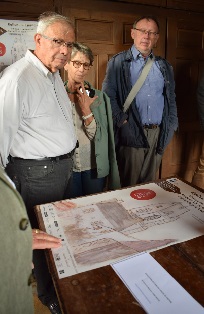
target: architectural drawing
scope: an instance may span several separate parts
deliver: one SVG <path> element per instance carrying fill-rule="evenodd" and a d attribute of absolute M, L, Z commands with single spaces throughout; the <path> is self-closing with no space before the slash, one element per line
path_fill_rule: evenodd
<path fill-rule="evenodd" d="M 153 183 L 127 189 L 100 194 L 74 200 L 76 206 L 74 207 L 67 201 L 56 202 L 52 204 L 41 205 L 40 207 L 47 232 L 62 238 L 63 242 L 63 248 L 53 250 L 53 255 L 60 278 L 84 271 L 110 264 L 115 261 L 124 257 L 146 251 L 152 251 L 200 235 L 204 230 L 204 214 L 201 209 L 203 205 L 204 195 L 175 178 L 175 182 L 166 182 L 158 185 Z M 192 207 L 192 200 L 195 201 Z"/>
<path fill-rule="evenodd" d="M 62 211 L 57 208 L 57 214 L 63 227 L 66 238 L 72 248 L 73 254 L 75 259 L 78 264 L 93 264 L 110 259 L 121 258 L 125 256 L 160 247 L 176 241 L 177 239 L 152 240 L 146 241 L 135 238 L 134 234 L 145 230 L 154 225 L 158 225 L 171 222 L 177 219 L 188 210 L 179 203 L 148 205 L 143 207 L 133 208 L 128 210 L 123 206 L 123 202 L 114 199 L 74 209 L 67 211 Z"/>

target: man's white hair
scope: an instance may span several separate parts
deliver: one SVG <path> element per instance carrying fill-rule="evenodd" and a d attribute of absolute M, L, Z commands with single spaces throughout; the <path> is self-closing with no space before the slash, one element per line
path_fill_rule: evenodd
<path fill-rule="evenodd" d="M 55 12 L 48 11 L 46 12 L 45 12 L 40 15 L 38 20 L 37 33 L 42 34 L 43 34 L 48 27 L 53 24 L 57 22 L 61 22 L 68 25 L 69 26 L 74 29 L 74 25 L 72 21 L 67 17 L 59 14 Z"/>

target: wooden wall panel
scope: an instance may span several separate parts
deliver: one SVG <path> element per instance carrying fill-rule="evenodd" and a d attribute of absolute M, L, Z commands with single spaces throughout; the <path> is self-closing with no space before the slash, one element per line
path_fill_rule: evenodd
<path fill-rule="evenodd" d="M 108 21 L 92 20 L 87 19 L 87 20 L 80 19 L 76 19 L 75 22 L 76 29 L 77 35 L 77 39 L 79 42 L 84 41 L 88 43 L 101 42 L 105 44 L 114 44 L 113 29 L 113 22 Z"/>
<path fill-rule="evenodd" d="M 174 67 L 179 120 L 179 129 L 165 151 L 160 172 L 160 177 L 175 175 L 179 175 L 187 180 L 191 181 L 194 170 L 196 168 L 200 150 L 200 145 L 202 134 L 199 127 L 199 123 L 196 100 L 196 91 L 199 75 L 199 64 L 203 59 L 203 19 L 199 16 L 189 16 L 185 11 L 182 15 L 177 11 L 173 12 L 160 9 L 156 13 L 159 20 L 161 28 L 160 38 L 157 45 L 154 50 L 155 54 L 165 57 Z M 150 13 L 145 11 L 147 7 L 139 6 L 132 6 L 132 10 L 123 10 L 114 3 L 114 11 L 112 5 L 108 6 L 101 12 L 99 8 L 103 1 L 99 1 L 100 4 L 98 8 L 87 5 L 87 8 L 83 7 L 74 8 L 67 5 L 63 5 L 64 14 L 72 17 L 77 29 L 77 39 L 88 44 L 93 51 L 96 58 L 94 64 L 95 75 L 90 74 L 89 80 L 94 86 L 100 89 L 103 81 L 108 60 L 117 52 L 128 49 L 132 44 L 130 33 L 134 20 L 144 14 L 155 14 L 156 11 Z M 103 31 L 108 29 L 107 24 L 109 27 L 109 34 L 104 35 Z M 97 25 L 97 31 L 91 25 Z M 125 7 L 130 9 L 130 4 Z M 98 62 L 96 67 L 95 62 Z"/>
<path fill-rule="evenodd" d="M 42 1 L 36 0 L 19 0 L 15 1 L 11 0 L 1 0 L 0 2 L 4 2 L 8 4 L 9 5 L 13 5 L 14 3 L 18 3 L 19 5 L 19 6 L 23 4 L 29 4 L 36 5 L 36 3 L 39 7 L 39 3 Z M 54 6 L 53 5 L 53 0 L 43 0 L 43 5 L 50 7 Z"/>
<path fill-rule="evenodd" d="M 203 0 L 195 0 L 191 1 L 187 0 L 167 0 L 167 7 L 176 9 L 192 11 L 197 12 L 204 12 L 204 4 Z"/>
<path fill-rule="evenodd" d="M 203 50 L 203 29 L 204 25 L 202 19 L 194 19 L 192 16 L 187 19 L 179 18 L 168 18 L 167 49 L 167 59 L 173 64 L 176 84 L 176 97 L 179 121 L 179 128 L 173 140 L 165 152 L 162 163 L 162 176 L 173 174 L 177 174 L 186 180 L 191 181 L 195 169 L 200 155 L 201 145 L 204 135 L 200 128 L 196 94 L 197 88 L 201 74 L 204 69 L 203 64 L 204 59 Z M 172 152 L 176 152 L 176 154 L 172 156 Z"/>
<path fill-rule="evenodd" d="M 170 18 L 168 20 L 167 58 L 173 66 L 175 75 L 176 85 L 176 93 L 180 127 L 180 131 L 191 130 L 191 131 L 199 129 L 196 93 L 199 80 L 199 63 L 203 64 L 204 57 L 203 50 L 203 26 L 204 28 L 203 20 L 194 20 L 192 17 L 188 19 Z"/>
<path fill-rule="evenodd" d="M 30 20 L 36 20 L 39 15 L 46 10 L 50 10 L 58 12 L 70 17 L 76 25 L 76 36 L 77 40 L 88 44 L 93 51 L 94 55 L 94 65 L 90 70 L 87 78 L 93 86 L 100 89 L 104 78 L 108 60 L 115 54 L 123 50 L 127 50 L 132 44 L 132 40 L 130 34 L 130 30 L 135 19 L 142 15 L 155 15 L 159 20 L 161 28 L 160 37 L 157 46 L 154 50 L 155 54 L 164 57 L 173 65 L 176 82 L 176 89 L 179 119 L 179 129 L 165 151 L 160 172 L 160 177 L 175 175 L 179 175 L 185 179 L 190 181 L 197 163 L 204 134 L 200 129 L 196 100 L 196 91 L 197 85 L 204 67 L 203 39 L 204 17 L 204 4 L 203 0 L 127 0 L 120 1 L 90 0 L 83 1 L 79 0 L 47 0 L 42 1 L 38 0 L 10 0 L 6 1 L 0 1 L 0 18 Z M 62 72 L 62 78 L 66 80 L 66 73 Z"/>
<path fill-rule="evenodd" d="M 36 20 L 40 14 L 46 11 L 54 11 L 55 8 L 52 0 L 38 1 L 40 0 L 30 1 L 32 0 L 25 1 L 27 0 L 19 0 L 15 2 L 13 1 L 0 1 L 0 18 L 5 19 L 15 19 L 30 20 L 28 19 Z"/>
<path fill-rule="evenodd" d="M 136 0 L 117 0 L 115 1 L 122 2 L 134 3 L 139 4 L 157 6 L 161 6 L 165 7 L 166 5 L 166 0 L 138 0 L 140 1 Z"/>
<path fill-rule="evenodd" d="M 129 49 L 133 43 L 130 35 L 130 31 L 136 18 L 140 16 L 139 14 L 135 15 L 135 13 L 130 14 L 119 12 L 112 12 L 111 8 L 107 7 L 107 11 L 100 12 L 96 7 L 89 7 L 88 5 L 87 9 L 81 7 L 77 9 L 68 7 L 63 7 L 63 14 L 72 18 L 76 28 L 76 40 L 86 44 L 91 48 L 93 52 L 97 57 L 98 66 L 97 71 L 98 80 L 95 80 L 96 84 L 92 81 L 89 82 L 95 87 L 100 89 L 105 75 L 108 60 L 115 54 L 121 51 Z M 164 17 L 159 17 L 161 28 L 160 40 L 155 48 L 155 53 L 158 55 L 164 56 L 165 50 L 166 23 Z"/>
<path fill-rule="evenodd" d="M 176 175 L 190 182 L 192 181 L 192 177 L 197 166 L 198 160 L 201 153 L 201 149 L 204 135 L 204 132 L 200 131 L 201 132 L 182 132 L 178 131 L 173 138 L 173 139 L 166 149 L 162 163 L 162 168 L 161 177 L 165 177 L 172 176 Z"/>
<path fill-rule="evenodd" d="M 198 63 L 188 59 L 177 59 L 176 61 L 175 74 L 175 78 L 178 83 L 176 85 L 176 97 L 177 101 L 178 113 L 180 124 L 180 130 L 188 130 L 196 127 L 198 118 L 197 111 L 196 91 L 198 82 Z"/>
<path fill-rule="evenodd" d="M 177 48 L 184 48 L 186 49 L 187 47 L 191 49 L 202 49 L 202 30 L 192 30 L 179 29 L 177 33 Z"/>

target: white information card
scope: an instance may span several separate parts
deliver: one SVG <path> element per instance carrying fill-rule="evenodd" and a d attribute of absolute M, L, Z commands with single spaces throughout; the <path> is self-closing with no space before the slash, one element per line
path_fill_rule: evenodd
<path fill-rule="evenodd" d="M 194 313 L 199 314 L 204 313 L 204 309 L 171 275 L 148 253 L 141 253 L 141 254 L 133 256 L 111 264 L 112 267 L 130 291 L 147 313 L 152 314 L 164 313 L 167 314 L 182 314 L 180 313 L 190 314 Z"/>

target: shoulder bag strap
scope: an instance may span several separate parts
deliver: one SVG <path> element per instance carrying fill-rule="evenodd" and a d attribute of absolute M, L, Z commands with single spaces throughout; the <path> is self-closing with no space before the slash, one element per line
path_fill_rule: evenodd
<path fill-rule="evenodd" d="M 128 109 L 131 103 L 142 86 L 152 66 L 155 59 L 155 57 L 149 58 L 151 57 L 149 57 L 138 79 L 132 88 L 124 104 L 123 108 L 123 112 L 126 112 Z"/>

